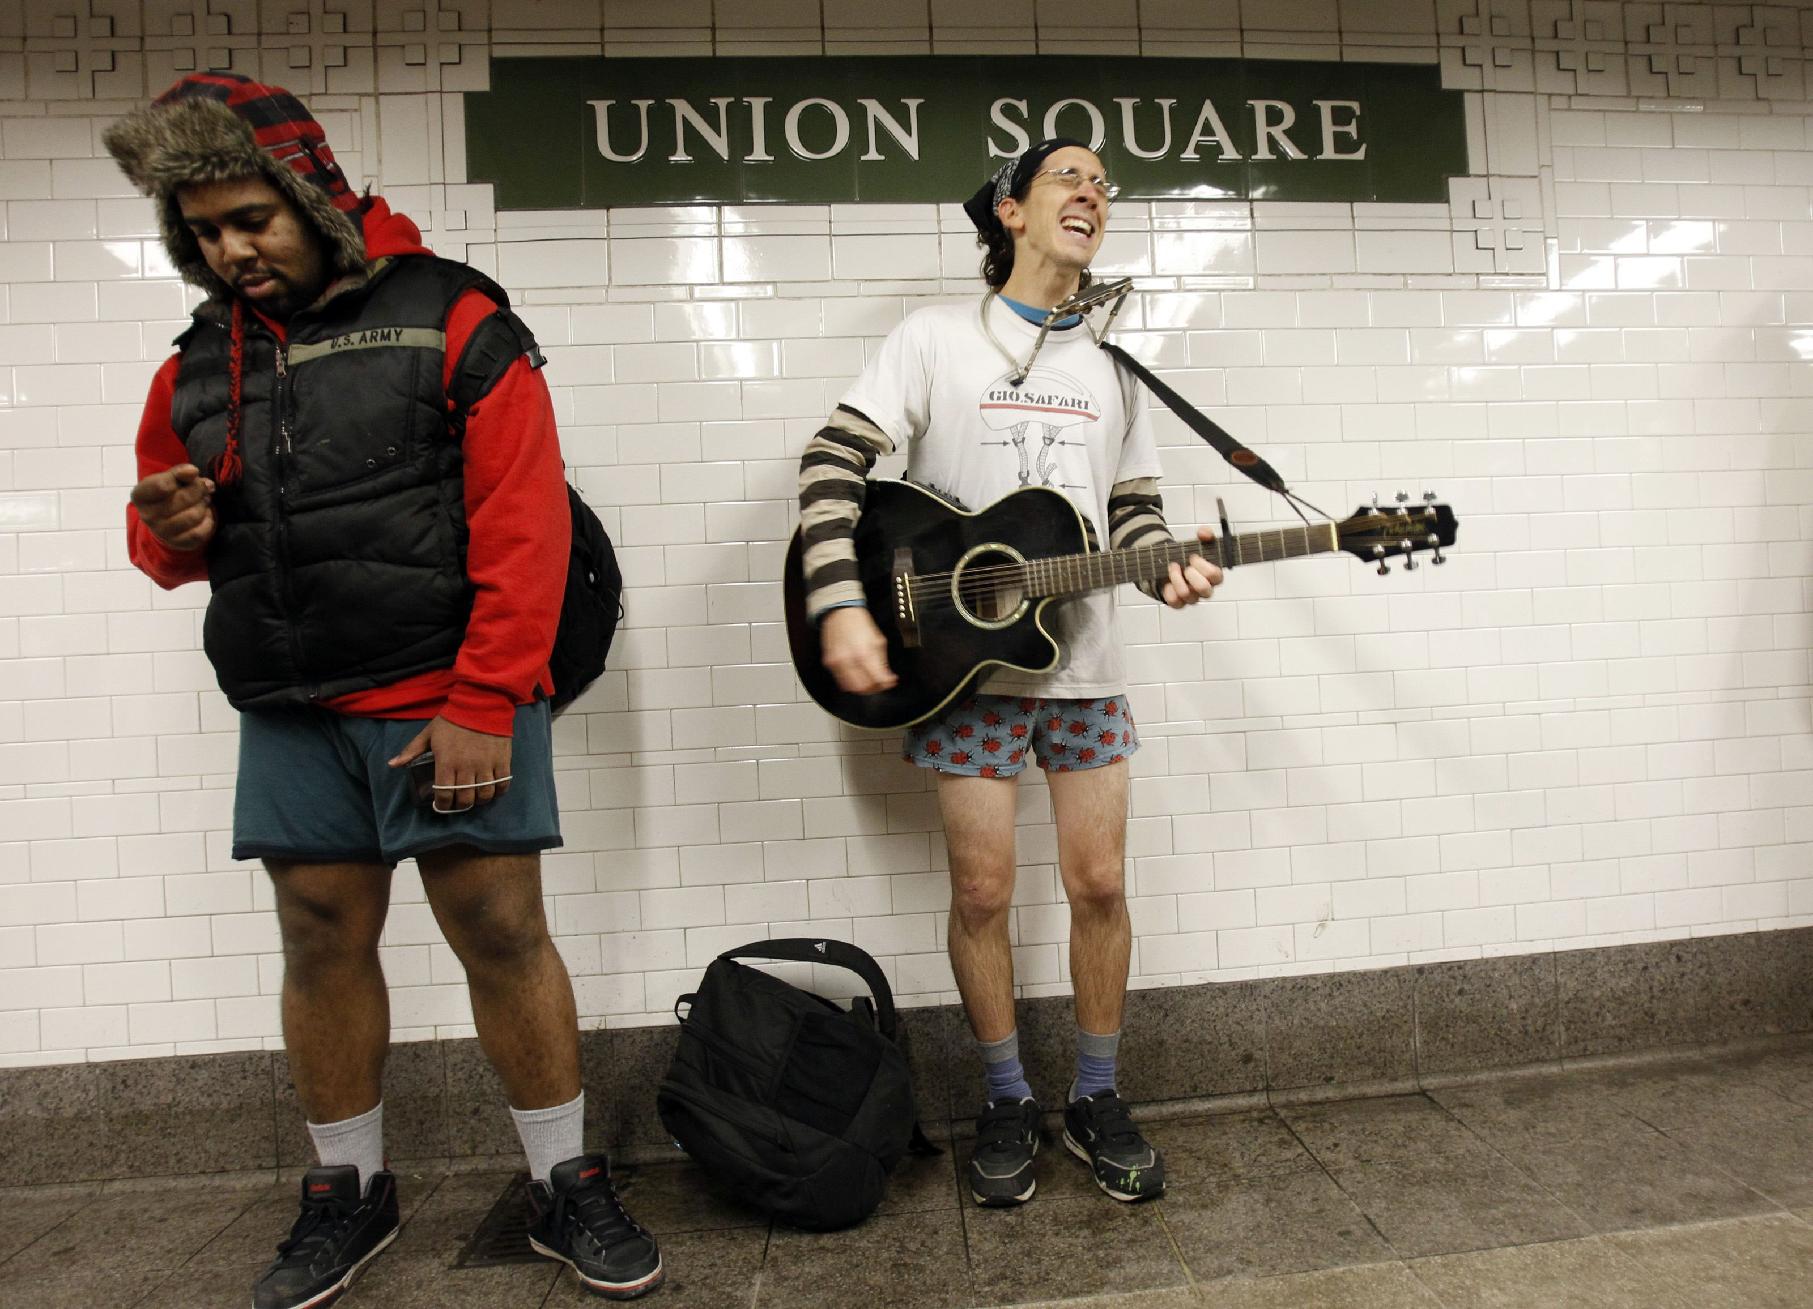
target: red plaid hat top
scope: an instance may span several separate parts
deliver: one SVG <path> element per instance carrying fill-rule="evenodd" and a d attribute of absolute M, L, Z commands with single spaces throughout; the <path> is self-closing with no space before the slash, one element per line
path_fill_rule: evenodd
<path fill-rule="evenodd" d="M 362 197 L 352 189 L 328 146 L 323 129 L 299 100 L 283 88 L 256 82 L 242 75 L 225 72 L 206 72 L 187 75 L 153 101 L 158 107 L 196 98 L 219 100 L 252 128 L 257 144 L 272 157 L 322 189 L 336 208 L 350 214 L 358 211 Z"/>

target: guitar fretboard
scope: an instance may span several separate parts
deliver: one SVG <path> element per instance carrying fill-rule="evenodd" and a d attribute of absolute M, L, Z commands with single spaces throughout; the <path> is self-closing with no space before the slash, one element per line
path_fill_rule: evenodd
<path fill-rule="evenodd" d="M 1031 560 L 1024 565 L 1024 589 L 1033 596 L 1073 595 L 1164 576 L 1172 562 L 1184 565 L 1193 555 L 1202 555 L 1225 569 L 1248 563 L 1280 560 L 1339 550 L 1337 525 L 1329 522 L 1245 533 L 1208 544 L 1197 541 L 1170 541 L 1110 552 L 1089 552 Z"/>

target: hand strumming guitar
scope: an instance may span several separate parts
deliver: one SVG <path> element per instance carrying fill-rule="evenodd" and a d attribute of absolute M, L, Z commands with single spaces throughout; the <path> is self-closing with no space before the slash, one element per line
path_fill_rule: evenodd
<path fill-rule="evenodd" d="M 887 640 L 865 607 L 853 605 L 829 610 L 820 621 L 822 661 L 843 691 L 853 694 L 873 694 L 893 688 L 899 680 L 887 663 Z"/>

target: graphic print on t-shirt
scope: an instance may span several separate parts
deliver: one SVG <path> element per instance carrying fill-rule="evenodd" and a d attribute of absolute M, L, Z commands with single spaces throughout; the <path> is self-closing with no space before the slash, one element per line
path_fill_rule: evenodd
<path fill-rule="evenodd" d="M 1061 479 L 1060 447 L 1084 445 L 1080 432 L 1076 440 L 1065 437 L 1065 429 L 1100 421 L 1101 407 L 1093 392 L 1069 375 L 1053 368 L 1035 366 L 1018 388 L 1012 385 L 1011 374 L 1004 373 L 985 387 L 977 408 L 988 429 L 1006 434 L 1001 441 L 983 442 L 1010 448 L 1018 459 L 1018 485 L 1078 489 L 1078 484 Z"/>

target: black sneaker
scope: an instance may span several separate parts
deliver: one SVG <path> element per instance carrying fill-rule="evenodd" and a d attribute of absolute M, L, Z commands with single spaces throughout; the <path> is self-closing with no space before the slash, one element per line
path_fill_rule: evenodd
<path fill-rule="evenodd" d="M 1111 1088 L 1094 1096 L 1080 1097 L 1066 1106 L 1064 1144 L 1075 1155 L 1090 1165 L 1096 1184 L 1111 1197 L 1127 1203 L 1156 1197 L 1164 1193 L 1165 1183 L 1162 1155 L 1141 1136 L 1126 1105 Z"/>
<path fill-rule="evenodd" d="M 528 1190 L 530 1214 L 529 1240 L 534 1251 L 570 1265 L 587 1289 L 613 1299 L 631 1299 L 655 1288 L 665 1275 L 655 1239 L 628 1216 L 610 1183 L 607 1158 L 602 1155 L 581 1155 L 553 1167 L 549 1183 L 531 1181 Z"/>
<path fill-rule="evenodd" d="M 1040 1109 L 1034 1098 L 988 1102 L 978 1118 L 976 1144 L 968 1169 L 970 1190 L 976 1204 L 988 1207 L 1016 1206 L 1028 1200 L 1037 1188 L 1032 1165 L 1040 1140 Z"/>
<path fill-rule="evenodd" d="M 301 1182 L 301 1211 L 287 1238 L 279 1244 L 277 1258 L 254 1283 L 253 1309 L 319 1309 L 338 1300 L 367 1262 L 392 1242 L 400 1229 L 396 1179 L 388 1170 L 372 1174 L 361 1197 L 355 1165 L 310 1168 Z"/>

